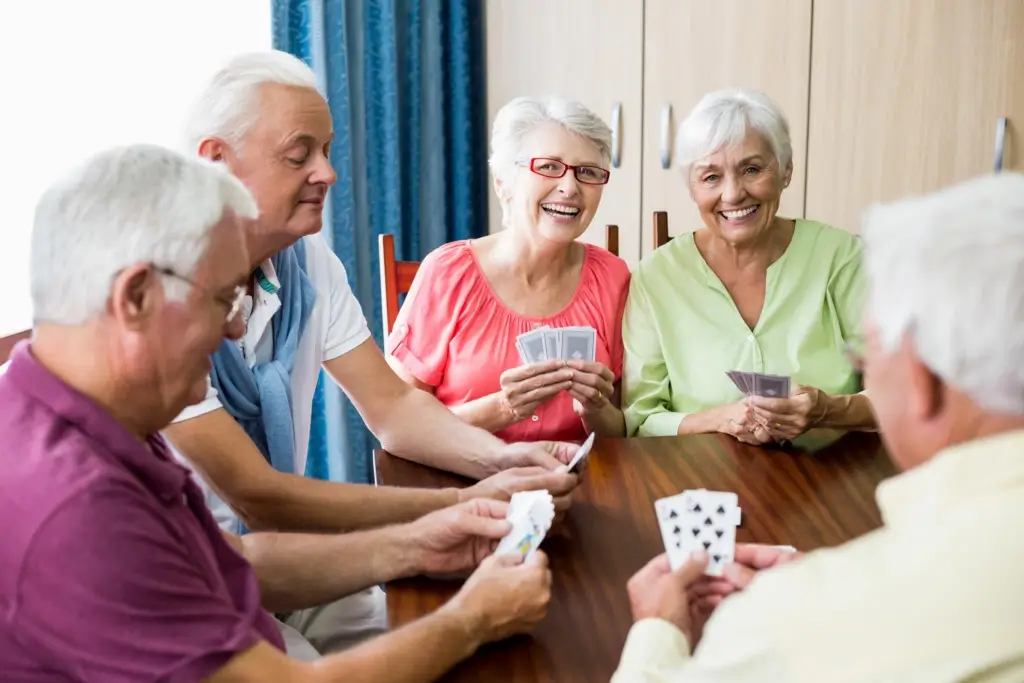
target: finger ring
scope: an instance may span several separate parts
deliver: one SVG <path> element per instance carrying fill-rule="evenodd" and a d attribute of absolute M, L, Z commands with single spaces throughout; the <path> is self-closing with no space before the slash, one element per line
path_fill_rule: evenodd
<path fill-rule="evenodd" d="M 776 429 L 780 429 L 781 428 L 781 424 L 779 423 L 775 423 L 775 427 Z"/>

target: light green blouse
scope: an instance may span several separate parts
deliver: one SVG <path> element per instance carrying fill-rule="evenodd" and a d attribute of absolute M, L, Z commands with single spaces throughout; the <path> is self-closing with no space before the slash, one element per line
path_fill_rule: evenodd
<path fill-rule="evenodd" d="M 628 435 L 655 436 L 676 434 L 683 416 L 740 400 L 743 396 L 726 375 L 729 369 L 791 376 L 795 383 L 816 387 L 830 394 L 852 394 L 860 390 L 858 376 L 846 357 L 845 342 L 859 336 L 860 318 L 867 288 L 861 265 L 861 243 L 855 235 L 812 221 L 798 220 L 789 248 L 767 271 L 765 303 L 760 317 L 753 331 L 746 325 L 728 292 L 697 250 L 692 233 L 679 236 L 644 259 L 633 274 L 623 322 L 624 357 L 623 394 Z"/>

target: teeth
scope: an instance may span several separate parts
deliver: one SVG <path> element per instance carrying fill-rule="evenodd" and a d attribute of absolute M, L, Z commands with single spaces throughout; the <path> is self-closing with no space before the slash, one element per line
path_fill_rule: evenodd
<path fill-rule="evenodd" d="M 723 216 L 730 220 L 737 220 L 745 217 L 753 213 L 757 209 L 756 205 L 747 208 L 733 211 L 725 211 L 721 212 Z"/>
<path fill-rule="evenodd" d="M 563 216 L 577 216 L 580 212 L 580 208 L 571 206 L 555 204 L 545 204 L 541 205 L 544 210 Z"/>

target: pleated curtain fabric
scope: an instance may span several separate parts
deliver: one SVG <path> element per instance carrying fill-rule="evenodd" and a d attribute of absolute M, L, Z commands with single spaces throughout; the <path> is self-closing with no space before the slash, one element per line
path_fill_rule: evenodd
<path fill-rule="evenodd" d="M 394 234 L 398 259 L 418 260 L 445 242 L 483 235 L 487 232 L 487 132 L 483 0 L 272 0 L 273 47 L 299 56 L 314 69 L 332 110 L 335 135 L 331 156 L 338 178 L 325 207 L 324 234 L 344 265 L 378 345 L 383 346 L 377 244 L 379 234 Z M 315 399 L 306 475 L 326 479 L 361 482 L 372 481 L 371 453 L 378 444 L 344 394 L 322 372 Z"/>

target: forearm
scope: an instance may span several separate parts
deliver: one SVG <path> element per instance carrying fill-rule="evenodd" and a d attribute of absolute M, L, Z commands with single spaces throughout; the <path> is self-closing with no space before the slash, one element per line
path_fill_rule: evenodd
<path fill-rule="evenodd" d="M 499 451 L 505 444 L 485 430 L 468 424 L 449 410 L 434 397 L 420 390 L 411 389 L 399 397 L 377 434 L 384 448 L 394 455 L 480 480 L 501 470 L 498 461 Z"/>
<path fill-rule="evenodd" d="M 680 435 L 692 435 L 718 432 L 721 426 L 722 420 L 722 414 L 719 406 L 705 410 L 685 415 L 679 425 L 677 432 Z"/>
<path fill-rule="evenodd" d="M 621 410 L 609 401 L 600 410 L 585 414 L 582 419 L 588 432 L 595 432 L 602 437 L 624 437 L 626 430 L 624 416 Z"/>
<path fill-rule="evenodd" d="M 870 399 L 864 394 L 854 394 L 852 395 L 826 395 L 824 403 L 824 410 L 820 417 L 813 421 L 813 426 L 827 428 L 857 430 L 872 430 L 877 428 L 875 417 L 871 407 Z"/>
<path fill-rule="evenodd" d="M 244 556 L 253 567 L 258 579 L 264 608 L 272 612 L 290 611 L 328 603 L 371 586 L 415 574 L 418 570 L 417 559 L 410 547 L 406 526 L 393 526 L 378 530 L 330 536 L 306 534 L 253 533 L 239 538 Z"/>
<path fill-rule="evenodd" d="M 460 612 L 447 604 L 436 612 L 401 628 L 350 650 L 318 660 L 314 665 L 316 673 L 313 680 L 322 683 L 341 681 L 348 683 L 372 683 L 385 680 L 397 683 L 425 683 L 436 680 L 454 665 L 472 655 L 481 644 L 479 630 Z"/>
<path fill-rule="evenodd" d="M 229 504 L 238 511 L 248 527 L 254 531 L 323 532 L 335 533 L 358 530 L 411 521 L 431 512 L 458 503 L 458 492 L 454 489 L 422 489 L 386 487 L 330 482 L 274 472 L 274 479 L 282 480 L 249 492 L 244 500 L 228 499 Z"/>
<path fill-rule="evenodd" d="M 501 393 L 493 393 L 460 405 L 450 407 L 450 411 L 467 423 L 493 433 L 514 424 L 517 420 L 513 414 L 500 401 Z"/>

